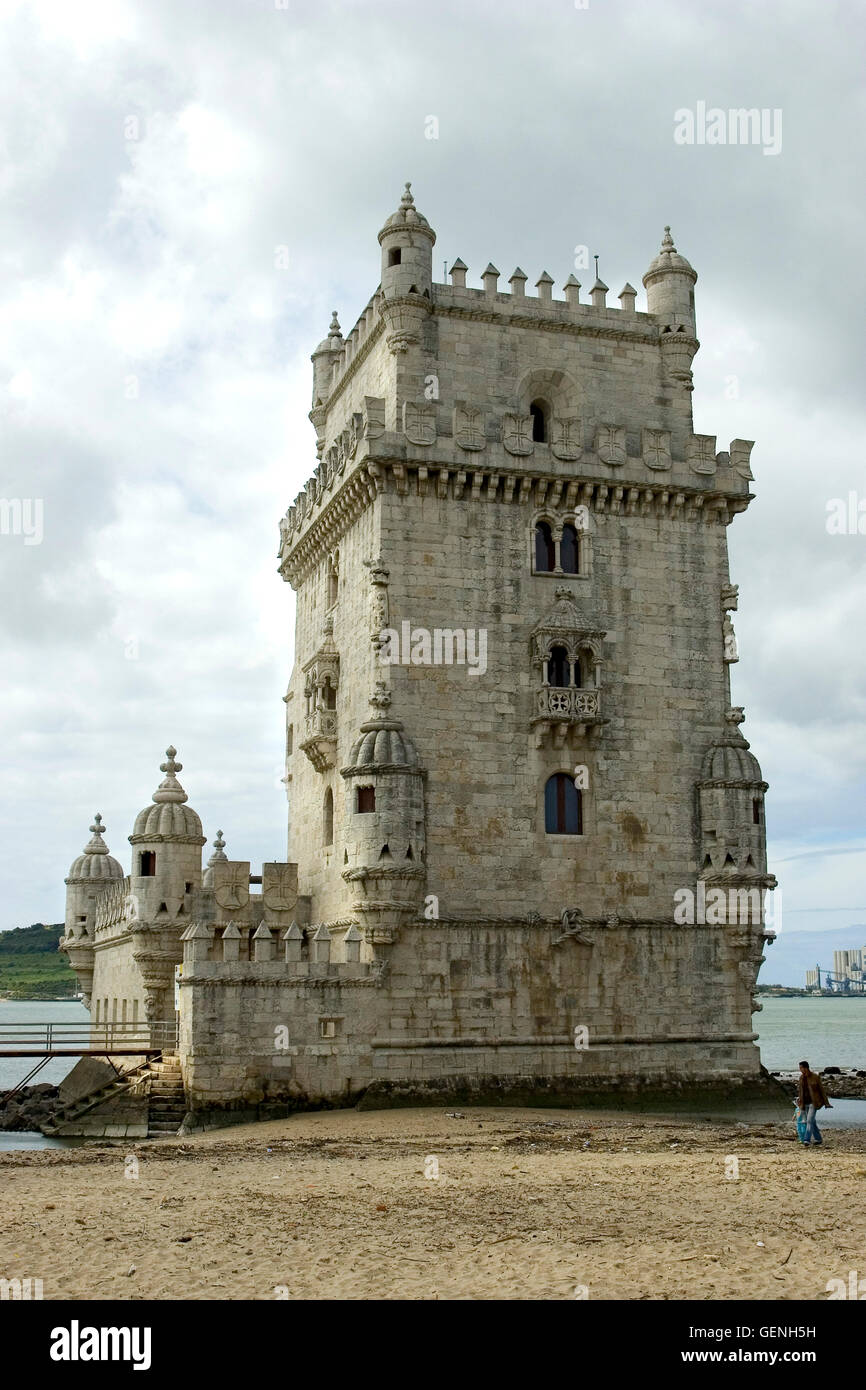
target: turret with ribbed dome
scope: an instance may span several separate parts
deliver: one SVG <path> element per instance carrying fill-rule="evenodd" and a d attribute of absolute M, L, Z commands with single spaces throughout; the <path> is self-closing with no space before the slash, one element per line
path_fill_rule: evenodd
<path fill-rule="evenodd" d="M 318 345 L 311 356 L 313 367 L 313 380 L 312 407 L 309 417 L 317 433 L 317 455 L 321 458 L 325 442 L 323 428 L 327 415 L 326 404 L 331 391 L 333 367 L 345 345 L 336 310 L 334 308 L 327 335 Z"/>
<path fill-rule="evenodd" d="M 101 815 L 98 811 L 90 828 L 91 838 L 73 862 L 66 880 L 66 903 L 64 936 L 60 944 L 77 974 L 85 1005 L 89 1005 L 90 994 L 93 975 L 93 952 L 95 933 L 95 906 L 98 895 L 108 885 L 123 879 L 123 870 L 119 862 L 111 856 L 103 838 L 105 831 Z"/>
<path fill-rule="evenodd" d="M 672 238 L 670 225 L 666 225 L 659 253 L 655 257 L 642 278 L 642 282 L 647 292 L 647 307 L 649 312 L 657 316 L 673 331 L 682 330 L 683 336 L 695 337 L 696 327 L 694 289 L 698 276 L 688 260 L 678 252 Z"/>
<path fill-rule="evenodd" d="M 402 920 L 420 910 L 426 877 L 424 770 L 420 768 L 417 752 L 401 721 L 390 713 L 391 695 L 382 681 L 377 683 L 370 701 L 373 713 L 362 725 L 341 774 L 347 783 L 343 878 L 358 891 L 352 910 L 358 913 L 367 940 L 374 953 L 391 943 Z"/>
<path fill-rule="evenodd" d="M 149 893 L 151 888 L 170 914 L 172 902 L 177 912 L 184 894 L 201 886 L 201 850 L 206 841 L 199 816 L 187 803 L 187 794 L 176 778 L 183 765 L 176 761 L 176 749 L 170 745 L 160 769 L 165 775 L 152 797 L 152 803 L 137 815 L 129 840 L 135 851 L 131 878 L 134 892 Z M 159 910 L 159 904 L 153 903 L 154 912 Z"/>
<path fill-rule="evenodd" d="M 407 183 L 397 211 L 387 218 L 378 235 L 382 253 L 381 274 L 381 288 L 384 301 L 408 299 L 410 305 L 416 296 L 422 310 L 430 304 L 432 293 L 432 250 L 436 240 L 436 234 L 425 217 L 415 207 L 411 184 Z"/>
<path fill-rule="evenodd" d="M 123 870 L 119 862 L 111 856 L 103 838 L 105 827 L 102 823 L 101 813 L 96 812 L 93 823 L 90 827 L 91 838 L 85 846 L 83 851 L 73 862 L 65 881 L 68 886 L 73 884 L 95 882 L 101 887 L 108 881 L 123 878 Z"/>
<path fill-rule="evenodd" d="M 763 780 L 760 765 L 738 727 L 744 717 L 741 707 L 733 707 L 727 710 L 725 731 L 705 754 L 698 786 L 701 833 L 701 877 L 708 882 L 742 882 L 766 888 L 775 887 L 775 878 L 767 872 L 764 797 L 769 785 Z"/>

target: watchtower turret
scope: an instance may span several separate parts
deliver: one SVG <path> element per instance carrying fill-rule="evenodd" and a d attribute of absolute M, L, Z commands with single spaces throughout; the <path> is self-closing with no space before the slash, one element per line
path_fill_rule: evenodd
<path fill-rule="evenodd" d="M 198 815 L 186 803 L 189 797 L 176 778 L 183 765 L 175 761 L 177 749 L 170 746 L 166 751 L 167 761 L 159 766 L 166 776 L 152 796 L 152 804 L 142 810 L 137 817 L 129 840 L 134 849 L 131 882 L 132 893 L 137 902 L 136 916 L 159 924 L 162 918 L 172 919 L 180 914 L 185 896 L 201 886 L 201 850 L 206 841 Z"/>
<path fill-rule="evenodd" d="M 388 713 L 392 698 L 381 681 L 370 701 L 374 713 L 362 726 L 341 775 L 347 782 L 344 879 L 356 889 L 358 895 L 353 907 L 363 924 L 365 934 L 374 952 L 377 945 L 389 945 L 402 921 L 421 910 L 426 879 L 424 779 L 426 774 L 420 767 L 417 753 L 401 722 Z"/>
<path fill-rule="evenodd" d="M 647 310 L 661 322 L 661 345 L 665 370 L 669 377 L 692 389 L 691 363 L 700 345 L 696 335 L 694 286 L 698 275 L 687 260 L 678 253 L 671 236 L 670 226 L 666 226 L 659 254 L 654 258 L 642 279 L 647 295 Z"/>
<path fill-rule="evenodd" d="M 430 298 L 432 293 L 432 249 L 437 236 L 425 217 L 415 207 L 411 187 L 407 181 L 398 210 L 387 219 L 378 236 L 382 251 L 381 289 L 385 299 L 416 294 Z"/>
<path fill-rule="evenodd" d="M 80 855 L 72 862 L 66 881 L 65 934 L 60 944 L 77 976 L 83 994 L 85 1006 L 89 1007 L 94 966 L 95 906 L 97 897 L 111 882 L 123 879 L 123 870 L 119 862 L 111 856 L 103 839 L 104 829 L 100 813 L 95 813 L 94 824 L 90 826 L 91 838 Z"/>

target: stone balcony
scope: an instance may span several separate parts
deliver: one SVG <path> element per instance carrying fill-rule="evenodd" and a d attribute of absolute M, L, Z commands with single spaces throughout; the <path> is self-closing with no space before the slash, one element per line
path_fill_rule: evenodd
<path fill-rule="evenodd" d="M 543 686 L 535 691 L 535 712 L 531 721 L 536 733 L 536 747 L 542 747 L 551 736 L 554 746 L 562 747 L 572 732 L 579 737 L 604 723 L 601 713 L 601 689 L 594 687 L 555 687 Z"/>
<path fill-rule="evenodd" d="M 305 738 L 300 747 L 317 771 L 323 772 L 334 766 L 336 754 L 337 738 L 337 718 L 336 711 L 320 707 L 306 717 Z"/>

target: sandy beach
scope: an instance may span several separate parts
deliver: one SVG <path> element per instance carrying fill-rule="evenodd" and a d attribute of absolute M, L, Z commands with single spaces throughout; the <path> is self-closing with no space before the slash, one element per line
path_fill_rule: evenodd
<path fill-rule="evenodd" d="M 826 1282 L 862 1265 L 866 1219 L 866 1132 L 835 1130 L 820 1151 L 803 1150 L 787 1124 L 722 1124 L 568 1111 L 422 1109 L 401 1111 L 316 1113 L 179 1140 L 0 1155 L 4 1213 L 0 1241 L 0 1276 L 43 1279 L 44 1299 L 575 1299 L 827 1299 Z"/>

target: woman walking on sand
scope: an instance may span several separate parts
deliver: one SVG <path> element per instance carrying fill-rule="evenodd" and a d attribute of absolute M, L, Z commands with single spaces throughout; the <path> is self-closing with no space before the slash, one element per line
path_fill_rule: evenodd
<path fill-rule="evenodd" d="M 823 1139 L 816 1122 L 816 1111 L 823 1107 L 832 1108 L 819 1076 L 810 1070 L 809 1061 L 801 1061 L 799 1065 L 800 1075 L 798 1085 L 798 1105 L 806 1121 L 805 1135 L 801 1142 L 808 1148 L 810 1141 L 816 1146 L 822 1145 Z"/>

